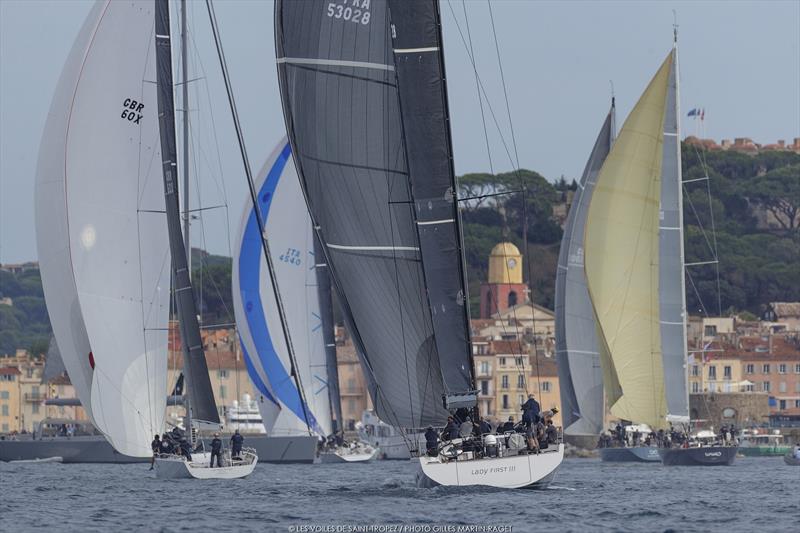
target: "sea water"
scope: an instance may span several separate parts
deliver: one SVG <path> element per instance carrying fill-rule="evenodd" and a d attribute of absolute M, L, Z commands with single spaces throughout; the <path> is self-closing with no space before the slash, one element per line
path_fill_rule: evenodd
<path fill-rule="evenodd" d="M 282 531 L 289 532 L 402 531 L 415 532 L 502 531 L 577 531 L 708 531 L 733 532 L 800 531 L 800 468 L 785 465 L 780 457 L 739 458 L 731 467 L 666 467 L 659 464 L 603 463 L 596 459 L 566 459 L 549 489 L 539 491 L 441 487 L 426 490 L 415 486 L 416 465 L 408 461 L 382 461 L 366 464 L 296 465 L 260 464 L 248 479 L 227 481 L 157 480 L 147 464 L 115 465 L 29 464 L 0 463 L 0 532 L 46 531 Z"/>

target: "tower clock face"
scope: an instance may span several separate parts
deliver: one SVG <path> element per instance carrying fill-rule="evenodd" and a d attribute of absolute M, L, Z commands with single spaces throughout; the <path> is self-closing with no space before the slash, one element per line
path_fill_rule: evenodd
<path fill-rule="evenodd" d="M 516 265 L 517 263 L 516 259 L 512 258 L 511 258 L 507 260 L 507 263 L 508 267 L 513 269 Z"/>

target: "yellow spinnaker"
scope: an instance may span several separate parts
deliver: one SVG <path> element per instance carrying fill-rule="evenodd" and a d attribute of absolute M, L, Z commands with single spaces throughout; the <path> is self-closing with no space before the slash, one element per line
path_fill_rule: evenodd
<path fill-rule="evenodd" d="M 588 287 L 601 335 L 600 341 L 609 351 L 611 369 L 604 368 L 604 373 L 615 371 L 619 387 L 606 388 L 612 414 L 626 420 L 647 424 L 655 428 L 665 427 L 666 407 L 661 350 L 659 315 L 659 207 L 664 117 L 668 80 L 673 61 L 671 52 L 665 60 L 627 119 L 599 174 L 587 216 L 585 236 L 585 268 Z"/>

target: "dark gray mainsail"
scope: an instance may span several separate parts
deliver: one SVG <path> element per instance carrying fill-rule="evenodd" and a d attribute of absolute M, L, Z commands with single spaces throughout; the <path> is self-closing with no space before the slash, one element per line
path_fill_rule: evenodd
<path fill-rule="evenodd" d="M 339 433 L 343 431 L 343 423 L 335 339 L 333 309 L 330 275 L 325 259 L 324 252 L 315 234 L 314 243 L 314 251 L 317 287 L 319 298 L 320 315 L 323 338 L 325 345 L 327 383 L 332 417 L 335 421 L 333 433 Z"/>
<path fill-rule="evenodd" d="M 575 435 L 597 435 L 602 431 L 604 415 L 603 375 L 593 310 L 587 287 L 584 269 L 584 233 L 587 213 L 597 176 L 613 144 L 615 132 L 615 105 L 612 97 L 612 105 L 599 133 L 578 185 L 567 219 L 559 253 L 556 282 L 555 304 L 556 322 L 556 351 L 562 408 L 562 416 L 565 433 Z"/>
<path fill-rule="evenodd" d="M 156 59 L 159 123 L 166 209 L 173 276 L 173 289 L 183 350 L 185 379 L 188 386 L 191 420 L 216 425 L 220 423 L 205 359 L 183 237 L 181 231 L 178 190 L 177 155 L 175 128 L 169 9 L 168 0 L 155 0 Z"/>
<path fill-rule="evenodd" d="M 449 119 L 439 4 L 437 0 L 389 0 L 392 39 L 407 160 L 424 272 L 436 346 L 443 377 L 448 407 L 461 407 L 464 402 L 475 405 L 477 393 L 473 386 L 469 324 L 466 302 L 467 294 L 464 272 L 460 217 L 456 199 L 456 187 Z"/>
<path fill-rule="evenodd" d="M 673 54 L 673 64 L 669 75 L 664 116 L 663 149 L 661 172 L 661 190 L 659 220 L 659 293 L 661 346 L 668 419 L 672 421 L 689 421 L 689 411 L 686 366 L 686 333 L 682 197 L 682 175 L 679 133 L 678 92 L 678 61 L 676 48 Z"/>
<path fill-rule="evenodd" d="M 319 236 L 343 314 L 363 364 L 377 415 L 394 426 L 412 428 L 441 423 L 447 412 L 442 405 L 444 388 L 426 288 L 406 158 L 386 0 L 378 0 L 354 6 L 320 0 L 299 2 L 277 0 L 275 14 L 276 49 L 279 80 L 287 130 L 309 210 Z"/>

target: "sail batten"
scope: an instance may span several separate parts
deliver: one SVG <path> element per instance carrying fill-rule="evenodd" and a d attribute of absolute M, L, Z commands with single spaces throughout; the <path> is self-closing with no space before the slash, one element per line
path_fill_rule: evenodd
<path fill-rule="evenodd" d="M 603 123 L 578 185 L 567 219 L 559 255 L 556 282 L 556 356 L 558 363 L 563 425 L 567 434 L 582 435 L 598 435 L 603 429 L 604 406 L 603 401 L 603 369 L 605 365 L 601 364 L 601 348 L 598 343 L 594 313 L 586 284 L 583 241 L 587 213 L 597 176 L 613 142 L 614 132 L 613 126 L 615 109 L 613 104 Z"/>
<path fill-rule="evenodd" d="M 665 427 L 667 410 L 664 386 L 664 369 L 662 359 L 659 286 L 659 212 L 664 141 L 664 119 L 669 81 L 674 58 L 670 52 L 625 122 L 599 173 L 588 211 L 584 241 L 587 285 L 598 325 L 598 338 L 601 348 L 606 348 L 619 382 L 619 398 L 609 400 L 611 413 L 621 418 L 647 424 L 656 428 Z"/>

